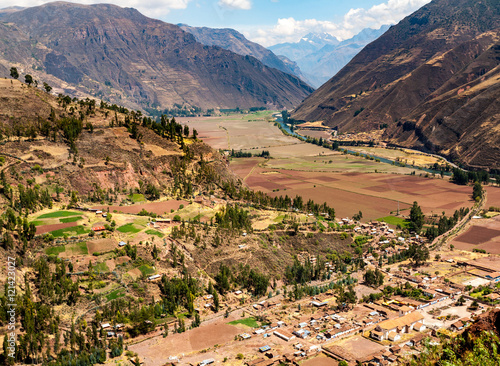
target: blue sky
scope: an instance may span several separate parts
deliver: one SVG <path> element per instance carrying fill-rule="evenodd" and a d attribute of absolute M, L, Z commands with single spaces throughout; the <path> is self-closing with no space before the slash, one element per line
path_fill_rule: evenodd
<path fill-rule="evenodd" d="M 151 17 L 160 19 L 170 23 L 183 23 L 194 26 L 204 26 L 218 28 L 233 28 L 241 32 L 248 38 L 265 46 L 286 42 L 295 42 L 309 32 L 327 32 L 340 39 L 350 38 L 366 27 L 377 28 L 385 24 L 394 24 L 431 0 L 302 0 L 154 0 L 150 1 L 138 0 L 75 0 L 74 2 L 90 4 L 107 2 L 126 7 L 132 7 Z M 0 8 L 17 5 L 26 7 L 40 5 L 49 1 L 41 0 L 0 0 Z"/>

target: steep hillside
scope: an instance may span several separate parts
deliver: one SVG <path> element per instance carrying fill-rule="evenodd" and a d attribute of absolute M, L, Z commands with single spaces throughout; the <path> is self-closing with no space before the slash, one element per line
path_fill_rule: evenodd
<path fill-rule="evenodd" d="M 215 107 L 229 108 L 259 106 L 290 107 L 301 101 L 312 89 L 297 78 L 265 66 L 254 58 L 241 56 L 220 48 L 204 46 L 196 41 L 194 37 L 177 26 L 148 18 L 131 8 L 122 8 L 112 5 L 81 5 L 59 2 L 10 13 L 1 14 L 0 36 L 7 41 L 0 46 L 2 54 L 1 60 L 3 75 L 12 66 L 16 66 L 25 73 L 31 73 L 37 80 L 45 81 L 68 94 L 91 95 L 134 108 L 150 108 L 162 110 L 176 103 L 193 105 L 204 108 Z"/>
<path fill-rule="evenodd" d="M 435 0 L 391 28 L 381 37 L 367 46 L 347 65 L 336 75 L 301 104 L 292 117 L 301 120 L 325 120 L 329 125 L 339 127 L 340 131 L 359 131 L 376 128 L 384 124 L 389 125 L 385 135 L 390 142 L 409 146 L 418 147 L 450 156 L 467 165 L 481 167 L 498 167 L 498 151 L 496 147 L 500 138 L 496 128 L 498 121 L 497 93 L 494 80 L 500 61 L 495 54 L 498 42 L 500 22 L 500 5 L 497 1 L 489 0 L 478 2 L 467 0 Z M 469 141 L 474 141 L 473 147 L 469 146 Z"/>
<path fill-rule="evenodd" d="M 304 80 L 300 70 L 296 67 L 291 67 L 274 54 L 273 52 L 258 44 L 250 41 L 242 34 L 233 29 L 226 28 L 224 29 L 219 29 L 204 27 L 194 27 L 184 24 L 178 24 L 182 29 L 194 35 L 197 41 L 208 46 L 217 46 L 243 56 L 252 56 L 256 58 L 264 64 L 269 67 L 275 68 L 283 72 L 294 75 Z"/>

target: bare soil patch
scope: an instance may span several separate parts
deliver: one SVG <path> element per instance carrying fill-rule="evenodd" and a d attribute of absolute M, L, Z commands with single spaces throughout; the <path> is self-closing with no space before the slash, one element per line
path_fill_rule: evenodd
<path fill-rule="evenodd" d="M 132 259 L 131 258 L 127 256 L 122 256 L 115 259 L 115 261 L 116 265 L 120 265 L 128 262 Z"/>
<path fill-rule="evenodd" d="M 105 261 L 107 268 L 108 266 L 109 271 L 113 271 L 116 267 L 116 264 L 114 260 L 112 259 Z"/>
<path fill-rule="evenodd" d="M 334 344 L 343 348 L 351 354 L 356 356 L 358 359 L 367 357 L 373 354 L 385 349 L 385 347 L 377 343 L 367 339 L 361 336 L 354 336 L 356 337 L 351 337 Z"/>
<path fill-rule="evenodd" d="M 127 272 L 128 276 L 129 275 L 135 280 L 141 276 L 142 274 L 142 272 L 137 268 L 136 268 Z"/>
<path fill-rule="evenodd" d="M 241 328 L 227 324 L 208 324 L 181 334 L 172 334 L 165 338 L 158 337 L 130 346 L 129 349 L 143 356 L 147 365 L 153 366 L 158 365 L 163 365 L 165 361 L 171 356 L 180 356 L 212 347 L 217 344 L 222 345 L 233 340 L 235 335 L 241 333 Z"/>
<path fill-rule="evenodd" d="M 115 205 L 111 206 L 103 205 L 93 207 L 94 209 L 105 210 L 109 209 L 111 213 L 115 211 L 125 213 L 133 214 L 137 214 L 144 209 L 149 212 L 153 212 L 158 215 L 162 215 L 166 213 L 170 213 L 171 209 L 177 210 L 181 204 L 186 206 L 189 202 L 182 200 L 171 200 L 167 201 L 152 202 L 141 204 L 126 206 L 121 206 Z"/>
<path fill-rule="evenodd" d="M 114 250 L 117 246 L 116 240 L 110 238 L 106 238 L 104 239 L 98 239 L 90 241 L 87 242 L 87 246 L 88 248 L 89 254 L 92 254 L 98 252 L 100 253 L 107 252 Z"/>
<path fill-rule="evenodd" d="M 300 364 L 302 366 L 336 366 L 338 365 L 338 361 L 337 361 L 332 358 L 326 356 L 326 355 L 322 354 L 307 360 Z"/>

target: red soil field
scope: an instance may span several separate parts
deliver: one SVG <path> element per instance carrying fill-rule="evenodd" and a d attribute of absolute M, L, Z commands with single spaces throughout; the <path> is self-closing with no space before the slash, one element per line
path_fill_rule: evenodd
<path fill-rule="evenodd" d="M 416 200 L 426 215 L 436 213 L 440 215 L 442 211 L 451 216 L 456 209 L 472 206 L 471 193 L 471 187 L 451 184 L 447 180 L 389 174 L 349 173 L 306 172 L 308 171 L 272 170 L 258 167 L 255 160 L 253 163 L 237 164 L 234 170 L 240 177 L 245 178 L 245 183 L 252 189 L 262 191 L 272 196 L 288 195 L 290 198 L 300 194 L 305 200 L 312 199 L 318 203 L 326 202 L 331 206 L 335 208 L 337 217 L 351 216 L 361 210 L 365 220 L 375 219 L 386 216 L 398 209 L 398 201 L 400 210 L 408 209 Z M 403 210 L 403 214 L 410 213 Z"/>
<path fill-rule="evenodd" d="M 75 222 L 68 222 L 70 223 L 65 223 L 55 224 L 49 225 L 37 226 L 36 231 L 36 235 L 42 234 L 56 230 L 70 227 L 75 226 L 76 226 Z"/>
<path fill-rule="evenodd" d="M 472 226 L 467 232 L 459 236 L 454 240 L 465 243 L 472 244 L 476 245 L 485 243 L 498 236 L 500 236 L 500 230 L 496 230 L 487 228 L 482 226 Z"/>
<path fill-rule="evenodd" d="M 475 220 L 474 224 L 463 234 L 458 237 L 451 242 L 457 249 L 464 250 L 483 249 L 487 252 L 493 254 L 500 254 L 500 216 L 497 216 L 491 219 L 487 219 Z"/>
<path fill-rule="evenodd" d="M 188 203 L 187 201 L 179 200 L 171 200 L 165 201 L 155 202 L 125 206 L 109 206 L 105 205 L 95 206 L 91 208 L 96 209 L 107 211 L 108 207 L 111 213 L 116 210 L 118 212 L 133 214 L 137 214 L 143 209 L 149 212 L 153 212 L 158 215 L 162 215 L 166 213 L 170 213 L 171 209 L 177 210 L 182 203 L 185 207 Z"/>
<path fill-rule="evenodd" d="M 488 208 L 491 206 L 498 207 L 500 207 L 500 187 L 495 186 L 495 187 L 490 186 L 488 187 L 484 187 L 486 191 L 487 192 L 486 197 L 487 198 L 485 207 Z"/>

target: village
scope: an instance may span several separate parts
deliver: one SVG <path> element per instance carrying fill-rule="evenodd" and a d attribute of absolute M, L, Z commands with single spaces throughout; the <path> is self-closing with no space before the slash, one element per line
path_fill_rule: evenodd
<path fill-rule="evenodd" d="M 216 310 L 212 293 L 205 294 L 195 299 L 194 306 L 201 319 L 200 329 L 206 336 L 222 325 L 227 333 L 213 343 L 205 336 L 203 347 L 191 347 L 188 352 L 177 352 L 177 348 L 167 348 L 144 364 L 163 365 L 166 357 L 170 360 L 167 364 L 207 365 L 231 360 L 233 365 L 278 365 L 282 363 L 301 365 L 336 365 L 344 360 L 347 364 L 384 365 L 396 364 L 421 351 L 425 338 L 437 342 L 440 336 L 454 337 L 468 327 L 480 315 L 500 302 L 500 258 L 494 254 L 457 250 L 451 245 L 433 249 L 428 257 L 417 264 L 407 253 L 411 247 L 428 247 L 432 244 L 424 237 L 379 221 L 362 222 L 346 217 L 326 224 L 313 216 L 305 215 L 306 220 L 297 229 L 305 237 L 314 227 L 323 229 L 333 235 L 355 239 L 362 238 L 361 245 L 365 248 L 358 255 L 363 265 L 351 265 L 344 271 L 336 271 L 334 263 L 305 251 L 297 254 L 297 259 L 303 265 L 324 266 L 325 278 L 307 285 L 319 289 L 315 295 L 294 299 L 290 295 L 294 290 L 293 286 L 282 282 L 264 298 L 256 299 L 247 290 L 235 288 L 220 299 L 220 307 Z M 108 254 L 116 253 L 114 261 L 122 263 L 126 275 L 140 275 L 134 281 L 143 282 L 145 291 L 152 294 L 158 294 L 158 283 L 163 275 L 176 276 L 172 269 L 164 270 L 160 262 L 148 272 L 128 268 L 120 251 L 132 244 L 144 248 L 144 235 L 118 230 L 131 225 L 138 227 L 136 214 L 117 212 L 104 207 L 76 207 L 76 215 L 84 215 L 93 233 L 87 244 L 89 253 L 94 255 L 87 261 L 78 260 L 74 255 L 65 259 L 75 261 L 75 274 L 83 273 L 87 264 L 101 269 L 100 261 Z M 159 259 L 169 262 L 168 252 L 175 244 L 188 258 L 189 244 L 171 237 L 172 231 L 183 225 L 179 215 L 191 205 L 198 205 L 193 211 L 217 208 L 225 202 L 214 197 L 199 197 L 192 202 L 176 203 L 178 210 L 172 209 L 170 214 L 144 219 L 143 226 L 149 234 L 156 233 L 160 250 Z M 175 334 L 176 323 L 174 319 L 155 327 L 146 337 L 160 340 L 167 332 L 174 345 L 176 337 L 187 336 L 196 331 L 187 329 L 184 334 Z M 126 325 L 102 319 L 100 326 L 108 338 L 121 337 L 127 342 Z M 355 300 L 349 303 L 338 303 L 338 292 L 333 289 L 335 283 L 348 283 L 353 285 Z M 257 225 L 251 233 L 243 232 L 235 250 L 247 250 L 252 248 L 251 238 L 269 230 Z M 108 219 L 110 215 L 122 225 L 109 236 Z M 382 281 L 368 284 L 365 275 L 369 270 L 378 274 Z M 141 348 L 141 343 L 135 340 L 131 349 Z M 111 269 L 112 258 L 105 261 Z M 479 216 L 474 216 L 473 225 L 479 220 Z"/>
<path fill-rule="evenodd" d="M 500 260 L 497 256 L 468 253 L 451 249 L 435 251 L 429 259 L 418 266 L 403 256 L 400 261 L 391 262 L 388 258 L 397 258 L 412 245 L 430 245 L 424 237 L 392 228 L 387 224 L 379 221 L 364 223 L 347 218 L 335 222 L 340 231 L 352 236 L 364 236 L 368 238 L 369 250 L 363 253 L 364 268 L 336 274 L 332 263 L 324 262 L 325 270 L 331 277 L 327 280 L 309 284 L 322 289 L 317 295 L 294 300 L 284 294 L 293 290 L 291 286 L 283 286 L 271 296 L 257 301 L 246 291 L 237 289 L 222 297 L 219 311 L 215 312 L 212 294 L 205 295 L 195 300 L 196 311 L 201 315 L 202 323 L 201 328 L 210 333 L 210 328 L 217 323 L 236 324 L 235 330 L 225 342 L 217 343 L 215 348 L 193 349 L 189 356 L 168 349 L 169 364 L 208 365 L 226 360 L 237 354 L 236 363 L 252 366 L 288 364 L 303 365 L 335 365 L 344 360 L 347 364 L 384 365 L 396 364 L 421 351 L 425 339 L 437 342 L 441 336 L 453 337 L 459 334 L 481 314 L 497 304 L 500 297 Z M 353 304 L 337 303 L 336 293 L 328 285 L 348 278 L 353 281 L 357 299 Z M 167 234 L 179 223 L 172 219 L 156 218 L 147 225 Z M 381 271 L 383 278 L 382 285 L 368 286 L 363 277 L 365 270 Z M 122 335 L 123 324 L 112 325 L 104 320 L 101 326 L 110 337 Z M 305 252 L 298 255 L 299 262 L 316 265 L 318 258 Z M 147 276 L 148 288 L 161 278 L 162 272 Z M 128 243 L 117 238 L 117 247 L 123 247 Z M 164 325 L 173 333 L 174 322 Z M 97 215 L 107 215 L 100 210 L 91 209 Z M 160 336 L 163 332 L 155 331 L 153 335 Z M 96 234 L 102 228 L 95 227 Z"/>

